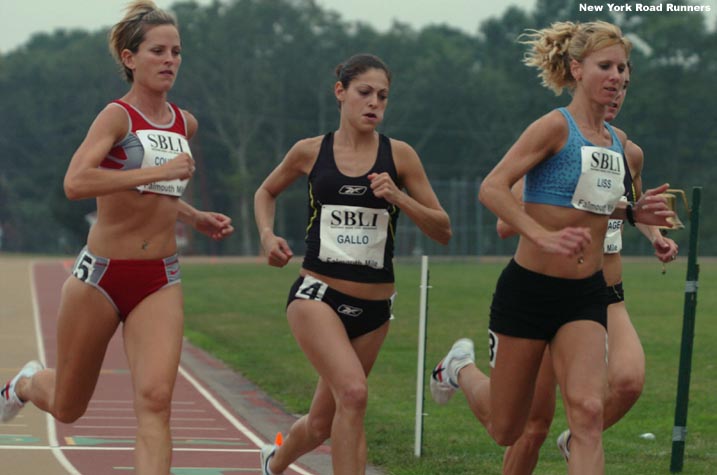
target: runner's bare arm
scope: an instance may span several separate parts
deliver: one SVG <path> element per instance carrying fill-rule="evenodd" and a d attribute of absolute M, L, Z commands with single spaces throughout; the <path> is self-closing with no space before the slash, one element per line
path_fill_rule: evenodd
<path fill-rule="evenodd" d="M 276 204 L 276 199 L 280 194 L 300 177 L 309 173 L 318 154 L 322 137 L 315 137 L 298 141 L 287 153 L 283 160 L 267 177 L 257 190 L 254 197 L 254 207 L 255 219 L 261 242 L 269 264 L 278 267 L 282 267 L 288 263 L 293 254 L 286 240 L 274 234 L 274 224 Z"/>
<path fill-rule="evenodd" d="M 186 153 L 179 155 L 162 166 L 129 170 L 118 173 L 113 170 L 105 170 L 98 167 L 114 145 L 120 141 L 127 133 L 128 124 L 125 112 L 117 107 L 109 105 L 100 112 L 91 126 L 85 138 L 73 156 L 64 177 L 64 188 L 66 196 L 72 200 L 86 199 L 135 188 L 137 186 L 163 180 L 184 179 L 191 177 L 194 170 L 194 160 Z"/>
<path fill-rule="evenodd" d="M 392 138 L 391 142 L 399 180 L 407 192 L 403 192 L 387 173 L 369 175 L 372 190 L 376 196 L 384 199 L 397 206 L 430 238 L 442 244 L 447 244 L 451 237 L 451 229 L 450 218 L 441 205 L 433 190 L 418 156 L 414 149 L 406 143 Z"/>

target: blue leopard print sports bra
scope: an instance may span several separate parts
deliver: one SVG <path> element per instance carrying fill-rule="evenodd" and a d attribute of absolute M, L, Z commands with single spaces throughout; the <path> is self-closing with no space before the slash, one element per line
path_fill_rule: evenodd
<path fill-rule="evenodd" d="M 624 180 L 627 167 L 625 162 L 623 147 L 613 128 L 606 122 L 605 126 L 612 138 L 610 147 L 598 147 L 586 139 L 580 131 L 576 123 L 566 108 L 557 109 L 566 119 L 569 129 L 569 136 L 563 148 L 556 154 L 540 163 L 527 173 L 524 188 L 524 202 L 536 203 L 580 209 L 599 214 L 611 214 L 617 202 L 625 190 Z"/>

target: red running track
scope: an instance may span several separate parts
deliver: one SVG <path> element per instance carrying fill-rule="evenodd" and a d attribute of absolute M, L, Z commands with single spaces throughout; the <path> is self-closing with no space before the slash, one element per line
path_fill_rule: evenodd
<path fill-rule="evenodd" d="M 109 346 L 95 394 L 85 415 L 73 424 L 60 424 L 48 417 L 50 447 L 58 460 L 70 475 L 124 475 L 133 473 L 133 451 L 136 422 L 132 408 L 131 382 L 121 340 L 121 332 L 117 331 Z M 171 426 L 174 450 L 171 475 L 208 475 L 259 474 L 259 447 L 265 442 L 248 424 L 202 382 L 201 375 L 193 374 L 184 367 L 180 367 L 172 405 Z M 55 334 L 61 287 L 68 275 L 68 262 L 35 262 L 32 275 L 38 333 L 41 337 L 40 356 L 49 367 L 54 367 L 56 358 Z M 315 475 L 315 473 L 294 465 L 284 473 L 290 475 Z"/>

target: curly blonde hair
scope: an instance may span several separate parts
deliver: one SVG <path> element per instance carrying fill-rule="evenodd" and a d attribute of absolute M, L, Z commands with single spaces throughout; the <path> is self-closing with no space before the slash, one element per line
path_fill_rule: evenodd
<path fill-rule="evenodd" d="M 171 25 L 178 27 L 177 20 L 172 14 L 158 8 L 155 3 L 150 0 L 136 0 L 128 5 L 123 19 L 113 26 L 109 33 L 109 49 L 115 61 L 119 64 L 127 82 L 133 83 L 133 72 L 124 65 L 121 56 L 122 50 L 127 49 L 136 54 L 140 45 L 144 40 L 148 26 Z"/>
<path fill-rule="evenodd" d="M 537 67 L 540 71 L 538 75 L 542 80 L 542 85 L 554 91 L 556 95 L 560 95 L 565 88 L 572 92 L 576 86 L 576 82 L 570 71 L 571 60 L 581 61 L 592 52 L 615 45 L 622 45 L 628 57 L 632 48 L 632 43 L 622 35 L 622 32 L 618 26 L 602 21 L 584 23 L 565 21 L 553 23 L 550 27 L 539 30 L 528 30 L 519 36 L 518 41 L 522 44 L 529 45 L 529 50 L 524 54 L 523 63 L 530 67 Z"/>

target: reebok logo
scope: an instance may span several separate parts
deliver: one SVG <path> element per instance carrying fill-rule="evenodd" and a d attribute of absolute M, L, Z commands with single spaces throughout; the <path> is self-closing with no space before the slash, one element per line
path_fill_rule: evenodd
<path fill-rule="evenodd" d="M 363 309 L 344 304 L 340 305 L 337 311 L 342 314 L 352 317 L 357 317 L 361 315 L 363 311 Z"/>
<path fill-rule="evenodd" d="M 366 193 L 367 187 L 358 185 L 344 185 L 339 189 L 339 194 L 344 195 L 357 196 L 361 196 Z"/>

